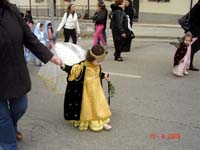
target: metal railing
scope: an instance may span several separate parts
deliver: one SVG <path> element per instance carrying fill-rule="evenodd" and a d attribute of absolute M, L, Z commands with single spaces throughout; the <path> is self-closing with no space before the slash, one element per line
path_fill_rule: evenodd
<path fill-rule="evenodd" d="M 50 17 L 50 10 L 48 5 L 41 5 L 37 6 L 31 6 L 31 8 L 32 16 L 37 19 L 38 18 L 46 18 Z M 88 6 L 86 5 L 76 5 L 76 11 L 80 19 L 81 18 L 86 19 L 90 19 L 93 15 L 96 10 L 96 5 L 90 5 L 89 14 L 88 11 Z M 60 5 L 56 5 L 54 9 L 55 15 L 54 13 L 55 18 L 59 18 L 62 17 L 67 8 L 67 6 Z M 25 11 L 30 9 L 30 6 L 18 6 L 19 11 L 25 13 L 25 12 L 27 12 Z"/>

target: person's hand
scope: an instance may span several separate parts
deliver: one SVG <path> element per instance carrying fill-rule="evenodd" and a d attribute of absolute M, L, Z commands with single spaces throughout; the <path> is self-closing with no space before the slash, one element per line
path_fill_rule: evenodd
<path fill-rule="evenodd" d="M 50 61 L 55 64 L 58 65 L 63 66 L 64 65 L 62 60 L 57 56 L 54 55 L 51 59 Z"/>
<path fill-rule="evenodd" d="M 126 34 L 124 33 L 123 33 L 120 35 L 124 38 L 126 38 Z"/>
<path fill-rule="evenodd" d="M 104 80 L 110 81 L 110 77 L 109 73 L 105 73 L 104 78 L 106 79 Z"/>

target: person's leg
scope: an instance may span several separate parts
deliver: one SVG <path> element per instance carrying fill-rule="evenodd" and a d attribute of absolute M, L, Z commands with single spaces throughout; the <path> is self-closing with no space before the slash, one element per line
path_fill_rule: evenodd
<path fill-rule="evenodd" d="M 107 46 L 107 39 L 106 30 L 103 30 L 102 32 L 104 39 L 104 40 Z"/>
<path fill-rule="evenodd" d="M 106 30 L 103 30 L 102 32 L 104 40 L 107 46 L 107 39 Z M 100 44 L 100 38 L 98 38 L 98 40 L 97 44 Z"/>
<path fill-rule="evenodd" d="M 15 150 L 19 149 L 17 147 L 16 135 L 15 126 L 14 128 L 12 117 L 11 117 L 8 103 L 7 99 L 4 99 L 0 98 L 0 148 L 2 148 L 2 150 Z"/>
<path fill-rule="evenodd" d="M 98 38 L 99 40 L 99 45 L 100 43 L 100 39 L 97 32 L 98 32 L 98 25 L 95 26 L 95 31 L 93 39 L 93 44 L 94 46 L 98 44 Z"/>
<path fill-rule="evenodd" d="M 105 40 L 103 36 L 103 30 L 104 26 L 102 25 L 101 24 L 98 28 L 100 29 L 98 29 L 99 31 L 98 35 L 99 33 L 99 37 L 101 41 L 103 46 L 107 45 L 106 44 Z"/>
<path fill-rule="evenodd" d="M 114 42 L 115 52 L 114 54 L 116 62 L 117 61 L 123 61 L 123 59 L 121 57 L 121 42 L 116 40 L 117 41 L 112 41 Z"/>
<path fill-rule="evenodd" d="M 77 43 L 77 39 L 76 30 L 74 29 L 71 30 L 71 35 L 73 43 L 76 44 Z"/>
<path fill-rule="evenodd" d="M 16 134 L 17 132 L 17 124 L 19 119 L 23 116 L 26 111 L 28 104 L 27 99 L 27 95 L 24 95 L 24 96 L 17 98 L 13 98 L 9 100 L 10 106 L 10 112 L 13 122 L 13 124 L 15 128 Z"/>
<path fill-rule="evenodd" d="M 194 54 L 200 49 L 200 38 L 196 39 L 194 39 L 193 43 L 194 42 L 191 46 L 191 51 L 190 64 L 189 70 L 195 71 L 199 71 L 199 69 L 195 68 L 193 65 Z"/>
<path fill-rule="evenodd" d="M 70 34 L 70 30 L 68 29 L 64 29 L 64 42 L 69 42 Z"/>
<path fill-rule="evenodd" d="M 94 35 L 94 43 L 93 44 L 94 46 L 97 45 L 98 39 L 99 37 L 103 45 L 105 45 L 105 41 L 102 34 L 103 29 L 103 25 L 96 25 L 96 31 Z"/>

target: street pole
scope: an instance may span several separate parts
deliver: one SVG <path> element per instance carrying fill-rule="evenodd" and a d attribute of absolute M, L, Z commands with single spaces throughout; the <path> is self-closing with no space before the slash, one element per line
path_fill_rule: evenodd
<path fill-rule="evenodd" d="M 88 0 L 88 18 L 89 16 L 88 20 L 90 17 L 90 0 Z"/>
<path fill-rule="evenodd" d="M 192 9 L 193 5 L 193 0 L 191 0 L 190 5 L 190 11 Z"/>
<path fill-rule="evenodd" d="M 54 27 L 54 0 L 50 0 L 50 14 L 52 26 Z"/>
<path fill-rule="evenodd" d="M 30 8 L 29 9 L 31 13 L 31 0 L 29 0 L 29 6 Z"/>

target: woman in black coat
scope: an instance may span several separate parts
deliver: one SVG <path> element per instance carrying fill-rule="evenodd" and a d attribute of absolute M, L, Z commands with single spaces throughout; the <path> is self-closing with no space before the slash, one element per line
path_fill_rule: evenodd
<path fill-rule="evenodd" d="M 193 40 L 197 40 L 192 44 L 191 49 L 191 57 L 189 70 L 195 71 L 199 71 L 199 69 L 194 67 L 193 65 L 193 61 L 194 55 L 200 48 L 200 0 L 199 0 L 191 10 L 190 13 L 190 32 L 191 32 L 193 36 Z"/>
<path fill-rule="evenodd" d="M 121 57 L 121 53 L 123 50 L 123 46 L 122 42 L 124 42 L 126 35 L 129 31 L 128 26 L 128 20 L 126 15 L 121 5 L 123 4 L 123 0 L 115 0 L 115 4 L 112 4 L 111 7 L 112 11 L 110 16 L 111 18 L 111 27 L 110 25 L 112 32 L 113 40 L 115 48 L 115 54 L 114 52 L 115 60 L 116 61 L 123 61 L 123 58 Z"/>
<path fill-rule="evenodd" d="M 62 65 L 62 61 L 58 57 L 53 55 L 34 35 L 29 28 L 26 23 L 20 15 L 20 13 L 16 7 L 16 6 L 10 3 L 5 0 L 1 0 L 0 3 L 0 58 L 0 106 L 0 149 L 7 150 L 17 150 L 17 136 L 19 140 L 22 139 L 22 135 L 17 129 L 17 124 L 18 120 L 22 117 L 26 110 L 27 106 L 27 94 L 31 88 L 31 83 L 24 55 L 23 44 L 35 55 L 42 61 L 45 63 L 50 60 L 56 64 Z"/>
<path fill-rule="evenodd" d="M 134 12 L 132 4 L 132 0 L 125 0 L 125 7 L 124 11 L 129 19 L 128 23 L 130 24 L 130 28 L 132 28 L 133 19 L 134 15 Z M 129 36 L 126 36 L 126 40 L 125 38 L 123 45 L 124 44 L 123 52 L 130 52 L 132 40 L 133 37 Z M 131 34 L 133 35 L 133 31 Z"/>
<path fill-rule="evenodd" d="M 125 7 L 124 12 L 129 16 L 130 22 L 131 28 L 132 26 L 134 15 L 134 11 L 133 7 L 132 0 L 125 0 Z"/>

